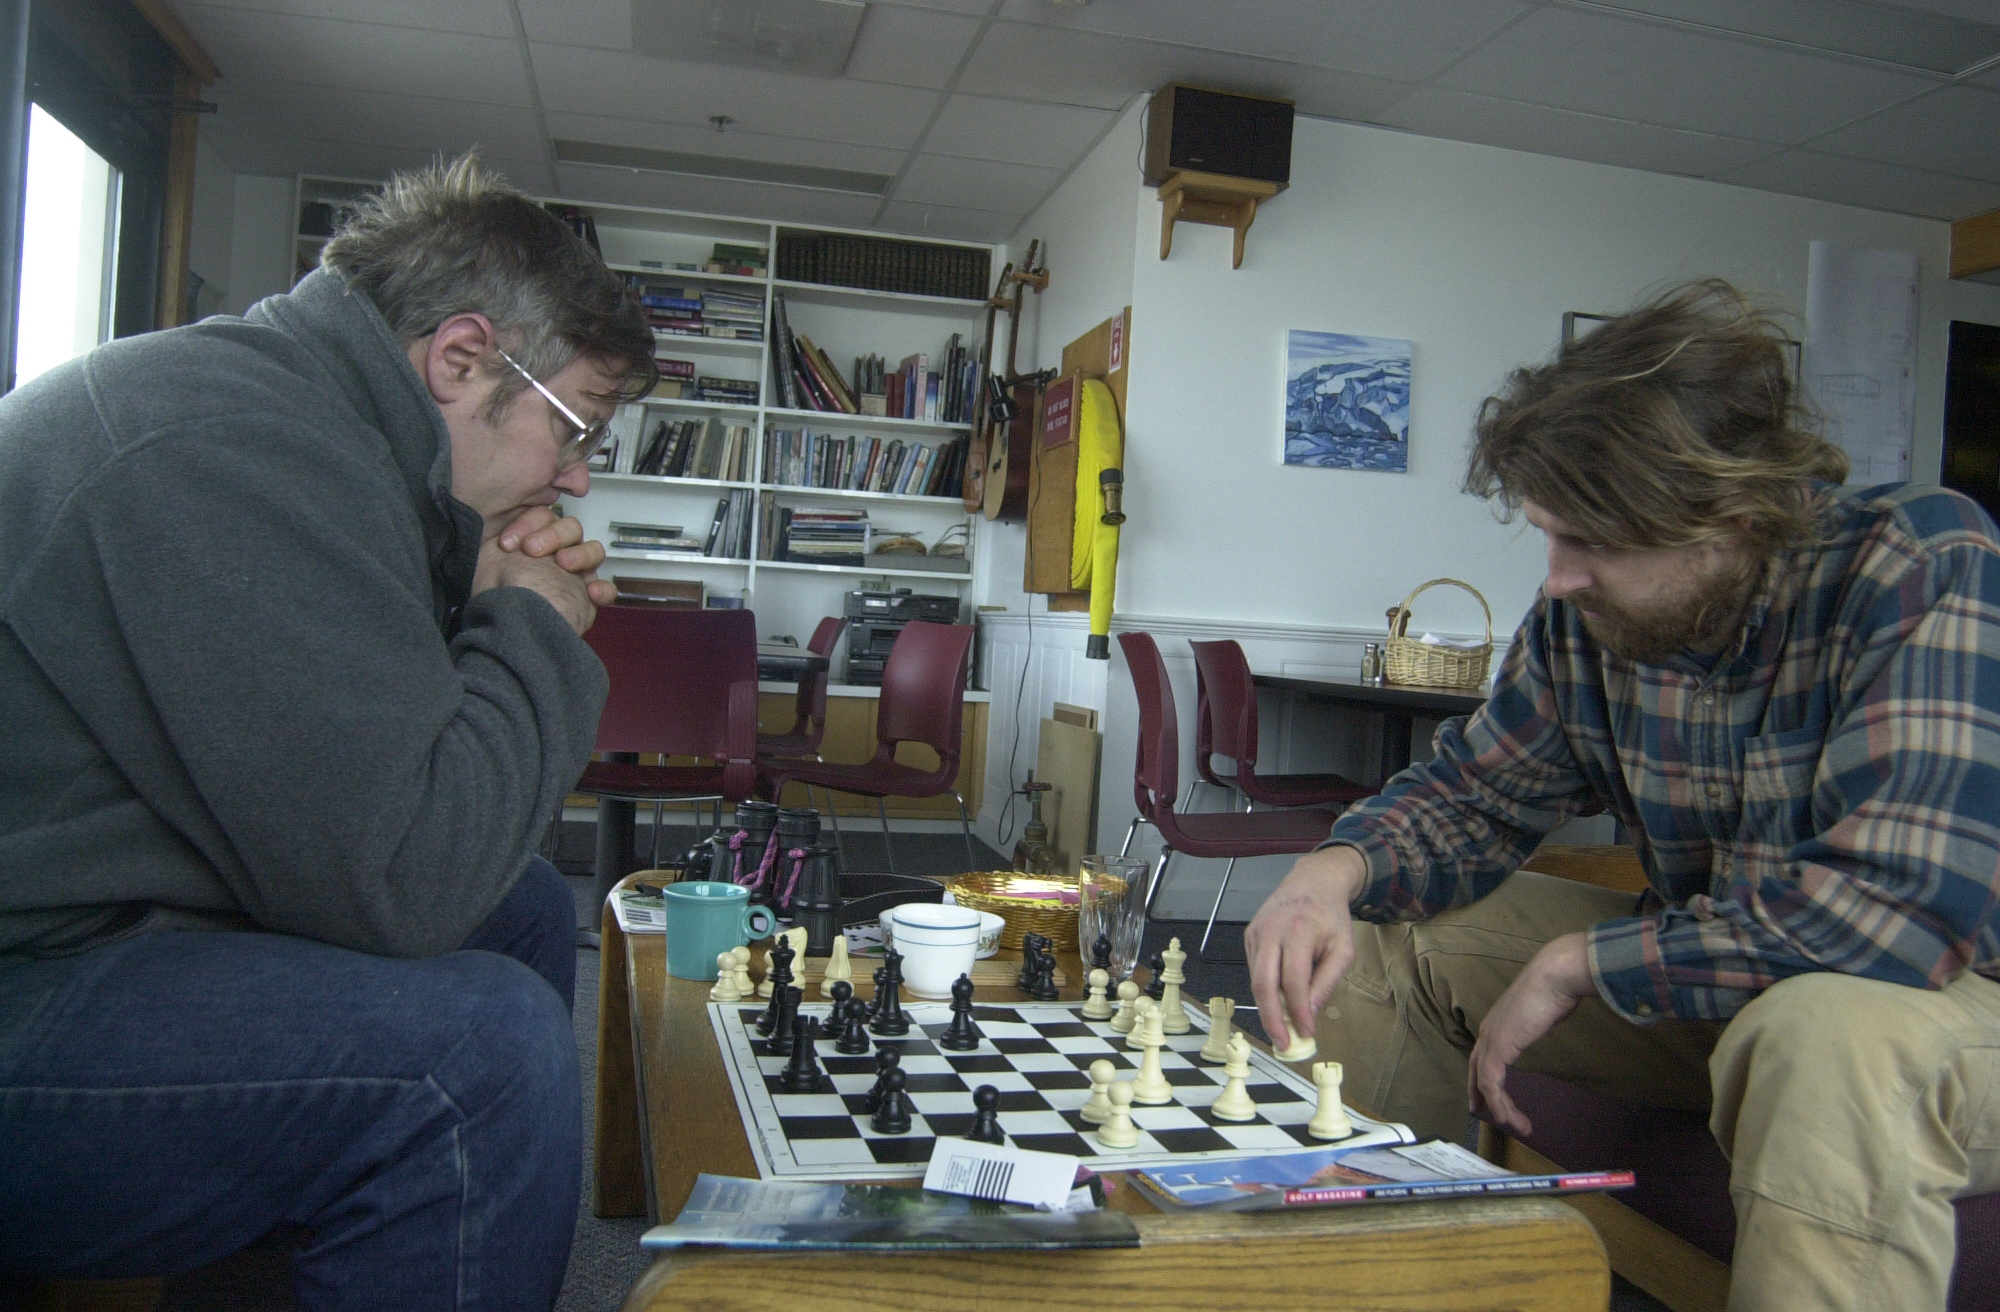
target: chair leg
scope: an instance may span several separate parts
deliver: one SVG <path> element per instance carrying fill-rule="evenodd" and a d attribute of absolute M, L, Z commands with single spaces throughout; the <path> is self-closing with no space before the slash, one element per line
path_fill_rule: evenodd
<path fill-rule="evenodd" d="M 833 830 L 840 869 L 844 873 L 848 868 L 844 853 L 844 843 L 838 821 L 833 790 L 823 789 L 826 799 L 826 814 Z M 812 805 L 812 797 L 811 784 L 806 786 L 808 806 Z"/>
<path fill-rule="evenodd" d="M 1151 821 L 1142 816 L 1136 817 L 1128 827 L 1128 832 L 1118 854 L 1122 857 L 1127 856 L 1138 827 L 1143 824 L 1151 825 Z"/>
<path fill-rule="evenodd" d="M 1209 915 L 1200 946 L 1197 951 L 1197 957 L 1205 954 L 1219 911 L 1220 906 L 1232 877 L 1237 858 L 1230 858 Z"/>
<path fill-rule="evenodd" d="M 652 832 L 650 869 L 659 869 L 660 834 L 663 823 L 664 801 L 656 801 L 654 809 Z"/>
<path fill-rule="evenodd" d="M 1151 921 L 1151 910 L 1163 884 L 1164 878 L 1173 849 L 1163 844 L 1157 862 L 1153 878 L 1148 889 L 1142 921 Z"/>
<path fill-rule="evenodd" d="M 969 826 L 969 818 L 965 802 L 961 794 L 954 789 L 952 794 L 957 802 L 961 815 L 962 828 L 968 859 L 968 872 L 977 868 L 978 863 L 973 849 Z"/>
<path fill-rule="evenodd" d="M 893 849 L 888 819 L 887 820 L 885 798 L 877 797 L 878 813 L 880 817 L 889 874 L 896 874 L 893 855 Z"/>

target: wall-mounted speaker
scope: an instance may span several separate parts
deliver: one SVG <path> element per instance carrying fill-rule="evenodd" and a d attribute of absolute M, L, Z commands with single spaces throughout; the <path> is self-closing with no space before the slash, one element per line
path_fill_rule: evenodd
<path fill-rule="evenodd" d="M 1294 108 L 1292 101 L 1239 95 L 1170 83 L 1153 95 L 1148 110 L 1144 173 L 1144 184 L 1157 187 L 1176 171 L 1205 172 L 1288 185 Z"/>

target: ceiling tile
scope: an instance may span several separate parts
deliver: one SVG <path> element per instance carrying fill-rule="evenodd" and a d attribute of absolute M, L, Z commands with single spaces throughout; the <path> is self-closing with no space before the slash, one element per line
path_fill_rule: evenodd
<path fill-rule="evenodd" d="M 944 154 L 1067 169 L 1115 122 L 1116 114 L 1107 110 L 964 95 L 951 96 L 923 143 L 926 150 Z"/>
<path fill-rule="evenodd" d="M 1417 90 L 1371 120 L 1431 136 L 1665 173 L 1707 176 L 1773 153 L 1767 144 L 1671 129 L 1428 87 Z"/>
<path fill-rule="evenodd" d="M 531 41 L 573 45 L 625 51 L 631 51 L 633 26 L 630 0 L 518 0 L 524 30 Z"/>
<path fill-rule="evenodd" d="M 431 152 L 331 141 L 298 136 L 245 132 L 226 137 L 216 133 L 209 141 L 235 173 L 281 176 L 303 173 L 325 176 L 381 179 L 398 170 L 425 168 L 435 161 Z M 541 160 L 487 154 L 482 161 L 520 189 L 541 195 L 551 190 L 547 168 Z"/>
<path fill-rule="evenodd" d="M 519 106 L 530 104 L 526 76 L 516 40 L 421 31 L 409 28 L 188 4 L 182 13 L 191 31 L 220 68 L 275 81 L 401 93 L 417 88 L 440 98 Z"/>
<path fill-rule="evenodd" d="M 870 4 L 846 68 L 846 77 L 891 84 L 940 89 L 949 84 L 963 55 L 982 25 L 979 19 L 933 11 Z"/>
<path fill-rule="evenodd" d="M 981 42 L 957 87 L 961 92 L 1118 110 L 1135 95 L 1148 93 L 1170 81 L 1185 81 L 1222 90 L 1296 99 L 1299 112 L 1329 117 L 1362 117 L 1383 107 L 1407 90 L 1404 84 L 1326 69 L 1085 32 L 1072 32 L 1053 40 L 1048 28 L 1016 23 L 995 23 Z"/>
<path fill-rule="evenodd" d="M 2000 182 L 2000 93 L 1957 85 L 1888 110 L 1811 142 L 1814 150 Z"/>
<path fill-rule="evenodd" d="M 457 154 L 477 144 L 483 153 L 535 158 L 543 151 L 543 142 L 531 109 L 233 77 L 216 84 L 209 93 L 219 106 L 213 122 L 225 134 L 240 129 L 263 135 L 287 135 L 357 144 Z"/>
<path fill-rule="evenodd" d="M 1793 44 L 1807 49 L 1842 53 L 1894 65 L 1954 75 L 2000 53 L 2000 30 L 1990 14 L 1981 22 L 1917 11 L 1872 0 L 1598 0 L 1605 6 Z"/>
<path fill-rule="evenodd" d="M 1029 213 L 1060 177 L 1062 170 L 932 154 L 918 155 L 894 190 L 893 200 L 1025 214 Z"/>
<path fill-rule="evenodd" d="M 952 240 L 998 243 L 1004 240 L 1021 221 L 1021 215 L 937 205 L 892 202 L 885 206 L 873 226 L 885 230 L 913 236 Z"/>
<path fill-rule="evenodd" d="M 185 0 L 168 0 L 169 7 L 186 22 L 192 10 L 206 8 L 239 10 L 513 39 L 516 34 L 506 0 L 214 0 L 198 5 Z"/>
<path fill-rule="evenodd" d="M 1613 117 L 1783 144 L 1802 140 L 1939 85 L 1939 80 L 1710 34 L 1585 11 L 1550 8 L 1535 12 L 1437 79 L 1440 86 Z"/>
<path fill-rule="evenodd" d="M 722 135 L 707 127 L 652 123 L 604 116 L 549 114 L 549 134 L 555 138 L 742 159 L 892 175 L 900 171 L 909 153 L 903 150 L 752 133 L 734 129 Z"/>
<path fill-rule="evenodd" d="M 1079 7 L 1058 7 L 1045 0 L 1007 0 L 1000 16 L 1009 20 L 1348 70 L 1388 79 L 1417 81 L 1430 77 L 1534 6 L 1515 0 L 1432 0 L 1418 5 L 1405 0 L 1262 0 L 1256 4 L 1219 4 L 1211 0 L 1105 0 Z"/>
<path fill-rule="evenodd" d="M 1951 221 L 2000 207 L 2000 186 L 1892 165 L 1792 150 L 1723 174 L 1720 181 L 1873 209 Z"/>
<path fill-rule="evenodd" d="M 722 180 L 574 165 L 558 165 L 559 192 L 565 198 L 585 202 L 630 205 L 789 222 L 798 222 L 865 228 L 881 204 L 877 198 Z"/>
<path fill-rule="evenodd" d="M 936 106 L 937 94 L 929 90 L 656 59 L 641 55 L 535 43 L 531 47 L 544 105 L 550 111 L 704 127 L 712 115 L 729 115 L 736 129 L 768 135 L 801 136 L 866 145 L 906 148 L 913 146 Z"/>
<path fill-rule="evenodd" d="M 882 0 L 870 0 L 871 7 L 902 7 L 938 10 L 983 17 L 994 7 L 994 0 L 893 0 L 893 5 L 884 4 Z"/>

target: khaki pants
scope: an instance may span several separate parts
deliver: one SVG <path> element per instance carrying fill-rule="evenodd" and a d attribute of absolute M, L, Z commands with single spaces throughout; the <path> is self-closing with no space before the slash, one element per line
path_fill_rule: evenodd
<path fill-rule="evenodd" d="M 1938 993 L 1824 972 L 1790 979 L 1766 991 L 1727 1024 L 1667 1021 L 1633 1026 L 1593 997 L 1524 1054 L 1520 1067 L 1648 1105 L 1709 1111 L 1711 1129 L 1733 1165 L 1730 1189 L 1738 1224 L 1730 1307 L 1738 1312 L 1790 1312 L 1794 1309 L 1944 1309 L 1954 1250 L 1953 1197 L 2000 1191 L 2000 983 L 1967 973 Z M 1522 871 L 1480 902 L 1414 925 L 1356 925 L 1357 957 L 1316 1028 L 1322 1053 L 1345 1064 L 1344 1087 L 1353 1100 L 1428 1137 L 1460 1138 L 1467 1117 L 1467 1059 L 1482 1020 L 1523 965 L 1548 939 L 1631 913 L 1632 896 Z M 1579 1169 L 1619 1163 L 1563 1163 Z"/>

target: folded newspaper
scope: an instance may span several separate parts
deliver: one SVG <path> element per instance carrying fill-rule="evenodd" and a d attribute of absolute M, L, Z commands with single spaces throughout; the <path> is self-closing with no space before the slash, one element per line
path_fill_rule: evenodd
<path fill-rule="evenodd" d="M 1531 1176 L 1505 1171 L 1460 1146 L 1439 1139 L 1420 1143 L 1375 1145 L 1143 1169 L 1135 1173 L 1140 1182 L 1166 1203 L 1185 1207 L 1251 1211 L 1475 1195 L 1497 1195 L 1611 1190 L 1631 1187 L 1635 1179 L 1630 1171 L 1593 1171 Z"/>

